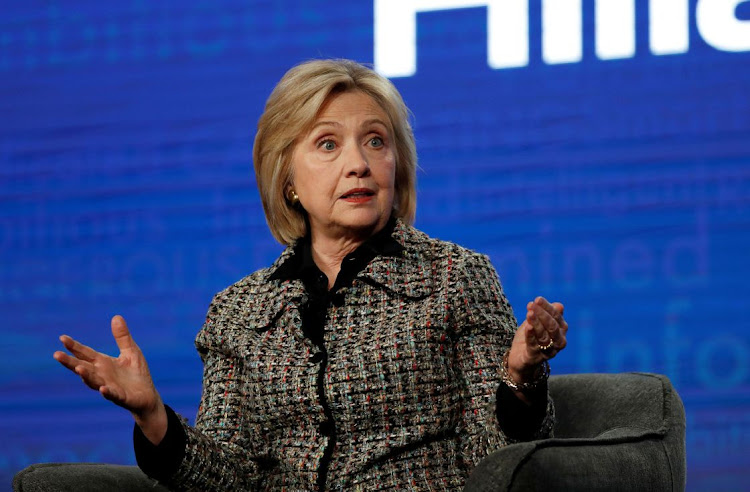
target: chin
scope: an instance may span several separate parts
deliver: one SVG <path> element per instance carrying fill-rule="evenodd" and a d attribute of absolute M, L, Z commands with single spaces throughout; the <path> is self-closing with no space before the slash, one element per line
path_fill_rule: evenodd
<path fill-rule="evenodd" d="M 367 214 L 370 216 L 365 216 L 353 217 L 348 221 L 344 223 L 345 227 L 353 230 L 362 231 L 370 231 L 372 234 L 374 230 L 384 225 L 388 221 L 388 216 L 384 216 L 381 214 Z"/>

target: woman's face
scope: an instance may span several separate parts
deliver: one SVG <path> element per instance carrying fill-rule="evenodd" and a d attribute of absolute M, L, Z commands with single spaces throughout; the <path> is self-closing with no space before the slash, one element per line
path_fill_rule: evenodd
<path fill-rule="evenodd" d="M 381 229 L 389 220 L 394 198 L 395 159 L 392 138 L 387 129 L 388 116 L 371 97 L 359 91 L 349 91 L 332 95 L 323 106 L 310 131 L 298 140 L 292 158 L 293 183 L 292 188 L 297 194 L 303 207 L 308 214 L 313 236 L 324 235 L 332 238 L 343 237 L 368 237 Z"/>

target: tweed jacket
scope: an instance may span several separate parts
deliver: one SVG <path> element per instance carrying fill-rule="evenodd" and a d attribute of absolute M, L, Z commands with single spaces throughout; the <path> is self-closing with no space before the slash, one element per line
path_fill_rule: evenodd
<path fill-rule="evenodd" d="M 510 442 L 498 425 L 495 408 L 502 351 L 510 345 L 517 324 L 488 258 L 448 242 L 438 241 L 397 220 L 392 237 L 405 248 L 398 256 L 376 256 L 327 308 L 324 337 L 327 362 L 316 356 L 319 348 L 301 333 L 301 310 L 308 298 L 300 280 L 270 280 L 274 273 L 295 251 L 288 247 L 271 267 L 255 272 L 216 295 L 195 344 L 204 362 L 203 395 L 194 428 L 183 422 L 187 440 L 184 459 L 166 484 L 180 490 L 314 490 L 329 437 L 320 429 L 327 418 L 320 398 L 323 392 L 336 426 L 336 442 L 327 464 L 326 488 L 332 490 L 460 490 L 472 468 L 492 451 Z M 552 428 L 553 406 L 548 398 L 547 414 L 536 437 L 549 436 Z"/>

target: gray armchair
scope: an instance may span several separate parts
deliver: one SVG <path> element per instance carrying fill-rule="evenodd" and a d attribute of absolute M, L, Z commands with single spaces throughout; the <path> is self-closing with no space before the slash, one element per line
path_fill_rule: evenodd
<path fill-rule="evenodd" d="M 555 403 L 557 419 L 553 438 L 509 445 L 493 453 L 476 467 L 463 490 L 469 492 L 498 491 L 605 491 L 609 492 L 662 491 L 682 491 L 686 486 L 685 413 L 681 399 L 666 376 L 642 373 L 584 374 L 550 377 L 550 392 Z"/>
<path fill-rule="evenodd" d="M 685 488 L 686 475 L 685 452 L 685 415 L 682 402 L 666 377 L 654 374 L 627 373 L 623 374 L 585 374 L 552 376 L 549 386 L 556 405 L 557 419 L 554 438 L 510 445 L 492 454 L 477 467 L 469 478 L 465 490 L 470 492 L 489 491 L 567 490 L 604 491 L 679 491 Z M 13 484 L 15 492 L 69 491 L 86 492 L 132 492 L 144 490 L 162 492 L 167 490 L 144 475 L 137 467 L 101 464 L 37 464 L 24 469 L 15 476 Z"/>

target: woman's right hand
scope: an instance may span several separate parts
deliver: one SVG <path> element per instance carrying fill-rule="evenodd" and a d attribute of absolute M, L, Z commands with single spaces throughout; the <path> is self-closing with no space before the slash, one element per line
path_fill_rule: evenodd
<path fill-rule="evenodd" d="M 166 433 L 167 415 L 160 397 L 154 386 L 145 357 L 131 336 L 124 319 L 120 315 L 112 317 L 111 330 L 121 354 L 116 358 L 108 356 L 80 343 L 65 334 L 59 339 L 72 355 L 57 350 L 52 356 L 64 366 L 78 375 L 88 387 L 98 391 L 105 398 L 130 411 L 147 438 L 154 444 L 158 444 Z"/>

